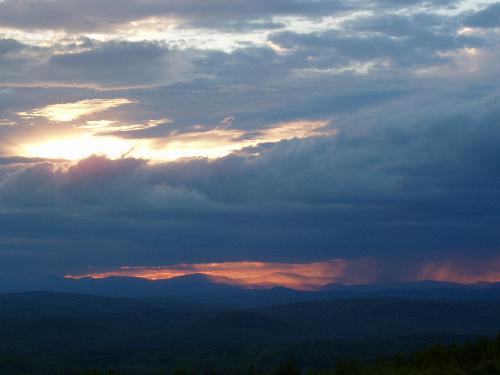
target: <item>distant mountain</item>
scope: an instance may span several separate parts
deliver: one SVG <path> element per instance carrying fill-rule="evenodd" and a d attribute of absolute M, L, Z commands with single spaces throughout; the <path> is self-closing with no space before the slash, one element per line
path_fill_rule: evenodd
<path fill-rule="evenodd" d="M 349 286 L 337 283 L 326 286 L 317 291 L 300 291 L 279 287 L 268 289 L 247 289 L 237 286 L 217 282 L 210 277 L 202 274 L 195 274 L 156 281 L 130 277 L 112 277 L 100 279 L 85 278 L 81 279 L 70 279 L 55 277 L 14 283 L 0 282 L 0 292 L 19 292 L 37 290 L 95 295 L 115 297 L 152 298 L 162 298 L 173 299 L 185 302 L 228 305 L 232 306 L 255 307 L 289 303 L 354 298 L 388 298 L 433 299 L 500 300 L 500 283 L 484 283 L 467 285 L 445 282 L 425 281 L 410 283 L 403 283 L 360 285 Z"/>
<path fill-rule="evenodd" d="M 261 306 L 279 303 L 284 303 L 319 299 L 319 294 L 303 292 L 280 287 L 268 289 L 247 289 L 240 287 L 216 282 L 208 276 L 201 274 L 191 275 L 153 281 L 141 278 L 125 277 L 112 277 L 100 279 L 87 278 L 77 279 L 69 279 L 57 277 L 53 277 L 29 282 L 13 284 L 0 284 L 0 292 L 49 291 L 65 293 L 76 293 L 112 297 L 147 298 L 167 298 L 187 302 L 231 305 L 236 306 Z"/>

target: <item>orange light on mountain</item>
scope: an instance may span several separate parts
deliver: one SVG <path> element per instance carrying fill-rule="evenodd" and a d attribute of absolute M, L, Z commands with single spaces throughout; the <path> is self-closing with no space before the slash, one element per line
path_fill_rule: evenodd
<path fill-rule="evenodd" d="M 197 274 L 202 274 L 208 276 L 215 282 L 241 286 L 248 288 L 269 288 L 280 286 L 300 290 L 315 290 L 332 283 L 358 284 L 367 283 L 373 281 L 376 268 L 370 259 L 359 259 L 353 260 L 336 259 L 322 262 L 300 263 L 253 262 L 249 261 L 234 262 L 184 264 L 162 267 L 122 267 L 115 271 L 77 275 L 67 275 L 66 278 L 74 279 L 89 278 L 99 279 L 116 276 L 142 278 L 152 280 L 168 279 L 176 277 Z"/>

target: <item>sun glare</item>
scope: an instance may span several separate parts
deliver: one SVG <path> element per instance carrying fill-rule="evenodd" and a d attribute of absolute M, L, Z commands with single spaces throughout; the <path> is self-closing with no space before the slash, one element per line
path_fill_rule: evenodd
<path fill-rule="evenodd" d="M 130 142 L 112 137 L 81 136 L 76 138 L 51 140 L 45 142 L 30 144 L 26 144 L 21 146 L 24 155 L 32 157 L 55 159 L 79 160 L 94 154 L 101 154 L 111 158 L 118 158 L 126 154 L 130 150 L 132 146 Z"/>
<path fill-rule="evenodd" d="M 165 119 L 138 124 L 118 124 L 114 121 L 101 120 L 97 121 L 87 121 L 85 126 L 81 130 L 93 130 L 77 136 L 49 139 L 39 142 L 21 144 L 15 151 L 23 156 L 56 159 L 78 160 L 94 154 L 104 155 L 113 160 L 124 156 L 160 161 L 172 161 L 184 158 L 203 158 L 214 159 L 223 157 L 248 147 L 253 147 L 263 143 L 274 143 L 295 138 L 302 138 L 334 135 L 337 131 L 327 128 L 329 121 L 301 121 L 280 123 L 268 128 L 251 132 L 247 132 L 243 130 L 220 127 L 184 133 L 177 133 L 162 139 L 134 138 L 120 138 L 120 132 L 142 130 L 157 126 L 157 122 L 168 123 Z"/>

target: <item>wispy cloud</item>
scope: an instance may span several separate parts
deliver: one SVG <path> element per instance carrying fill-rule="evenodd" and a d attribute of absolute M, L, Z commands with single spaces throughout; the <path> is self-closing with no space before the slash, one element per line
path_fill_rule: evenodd
<path fill-rule="evenodd" d="M 135 103 L 135 101 L 124 98 L 117 98 L 115 99 L 92 99 L 82 100 L 77 102 L 54 104 L 34 109 L 27 112 L 19 112 L 18 115 L 23 118 L 29 118 L 44 117 L 51 121 L 60 122 L 70 122 L 78 119 L 82 117 L 91 115 L 105 111 L 122 105 Z"/>
<path fill-rule="evenodd" d="M 300 139 L 312 137 L 329 136 L 336 134 L 336 130 L 329 128 L 330 122 L 326 120 L 300 120 L 275 124 L 267 128 L 250 131 L 228 127 L 227 118 L 224 123 L 213 129 L 206 130 L 203 128 L 183 133 L 174 132 L 169 136 L 155 140 L 144 147 L 144 143 L 135 149 L 131 155 L 144 158 L 169 161 L 181 158 L 204 157 L 213 159 L 226 156 L 234 152 L 265 143 L 274 143 L 295 138 Z"/>
<path fill-rule="evenodd" d="M 0 127 L 3 126 L 15 126 L 17 125 L 16 122 L 13 121 L 8 119 L 1 119 L 0 117 Z"/>
<path fill-rule="evenodd" d="M 126 156 L 159 161 L 171 161 L 183 158 L 205 158 L 214 159 L 223 157 L 235 152 L 264 143 L 274 143 L 286 140 L 335 135 L 336 131 L 329 127 L 330 122 L 326 120 L 303 120 L 274 124 L 268 128 L 251 131 L 230 128 L 230 121 L 227 117 L 219 126 L 212 129 L 208 129 L 202 126 L 194 126 L 192 130 L 187 132 L 179 132 L 175 130 L 170 130 L 169 134 L 154 138 L 143 131 L 171 123 L 169 119 L 151 120 L 135 124 L 122 123 L 118 121 L 108 120 L 90 120 L 77 128 L 90 132 L 71 137 L 51 138 L 23 144 L 17 149 L 20 156 L 55 158 L 66 158 L 70 160 L 82 159 L 93 154 L 104 155 L 111 158 L 119 158 L 126 154 Z"/>
<path fill-rule="evenodd" d="M 125 132 L 131 132 L 153 128 L 162 125 L 168 124 L 173 121 L 167 118 L 161 118 L 163 119 L 150 120 L 138 123 L 133 123 L 131 124 L 113 120 L 92 120 L 86 121 L 85 125 L 80 125 L 79 128 L 85 129 L 89 129 L 93 130 L 97 134 L 102 133 Z"/>

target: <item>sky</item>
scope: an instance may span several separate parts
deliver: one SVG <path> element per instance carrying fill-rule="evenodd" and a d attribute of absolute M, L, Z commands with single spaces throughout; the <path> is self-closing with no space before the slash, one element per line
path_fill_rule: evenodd
<path fill-rule="evenodd" d="M 355 283 L 431 280 L 465 282 L 500 281 L 500 3 L 495 1 L 405 0 L 183 0 L 0 0 L 0 280 L 55 275 L 73 277 L 118 275 L 161 278 L 202 272 L 224 282 L 255 287 L 283 285 L 306 290 L 334 282 Z"/>

